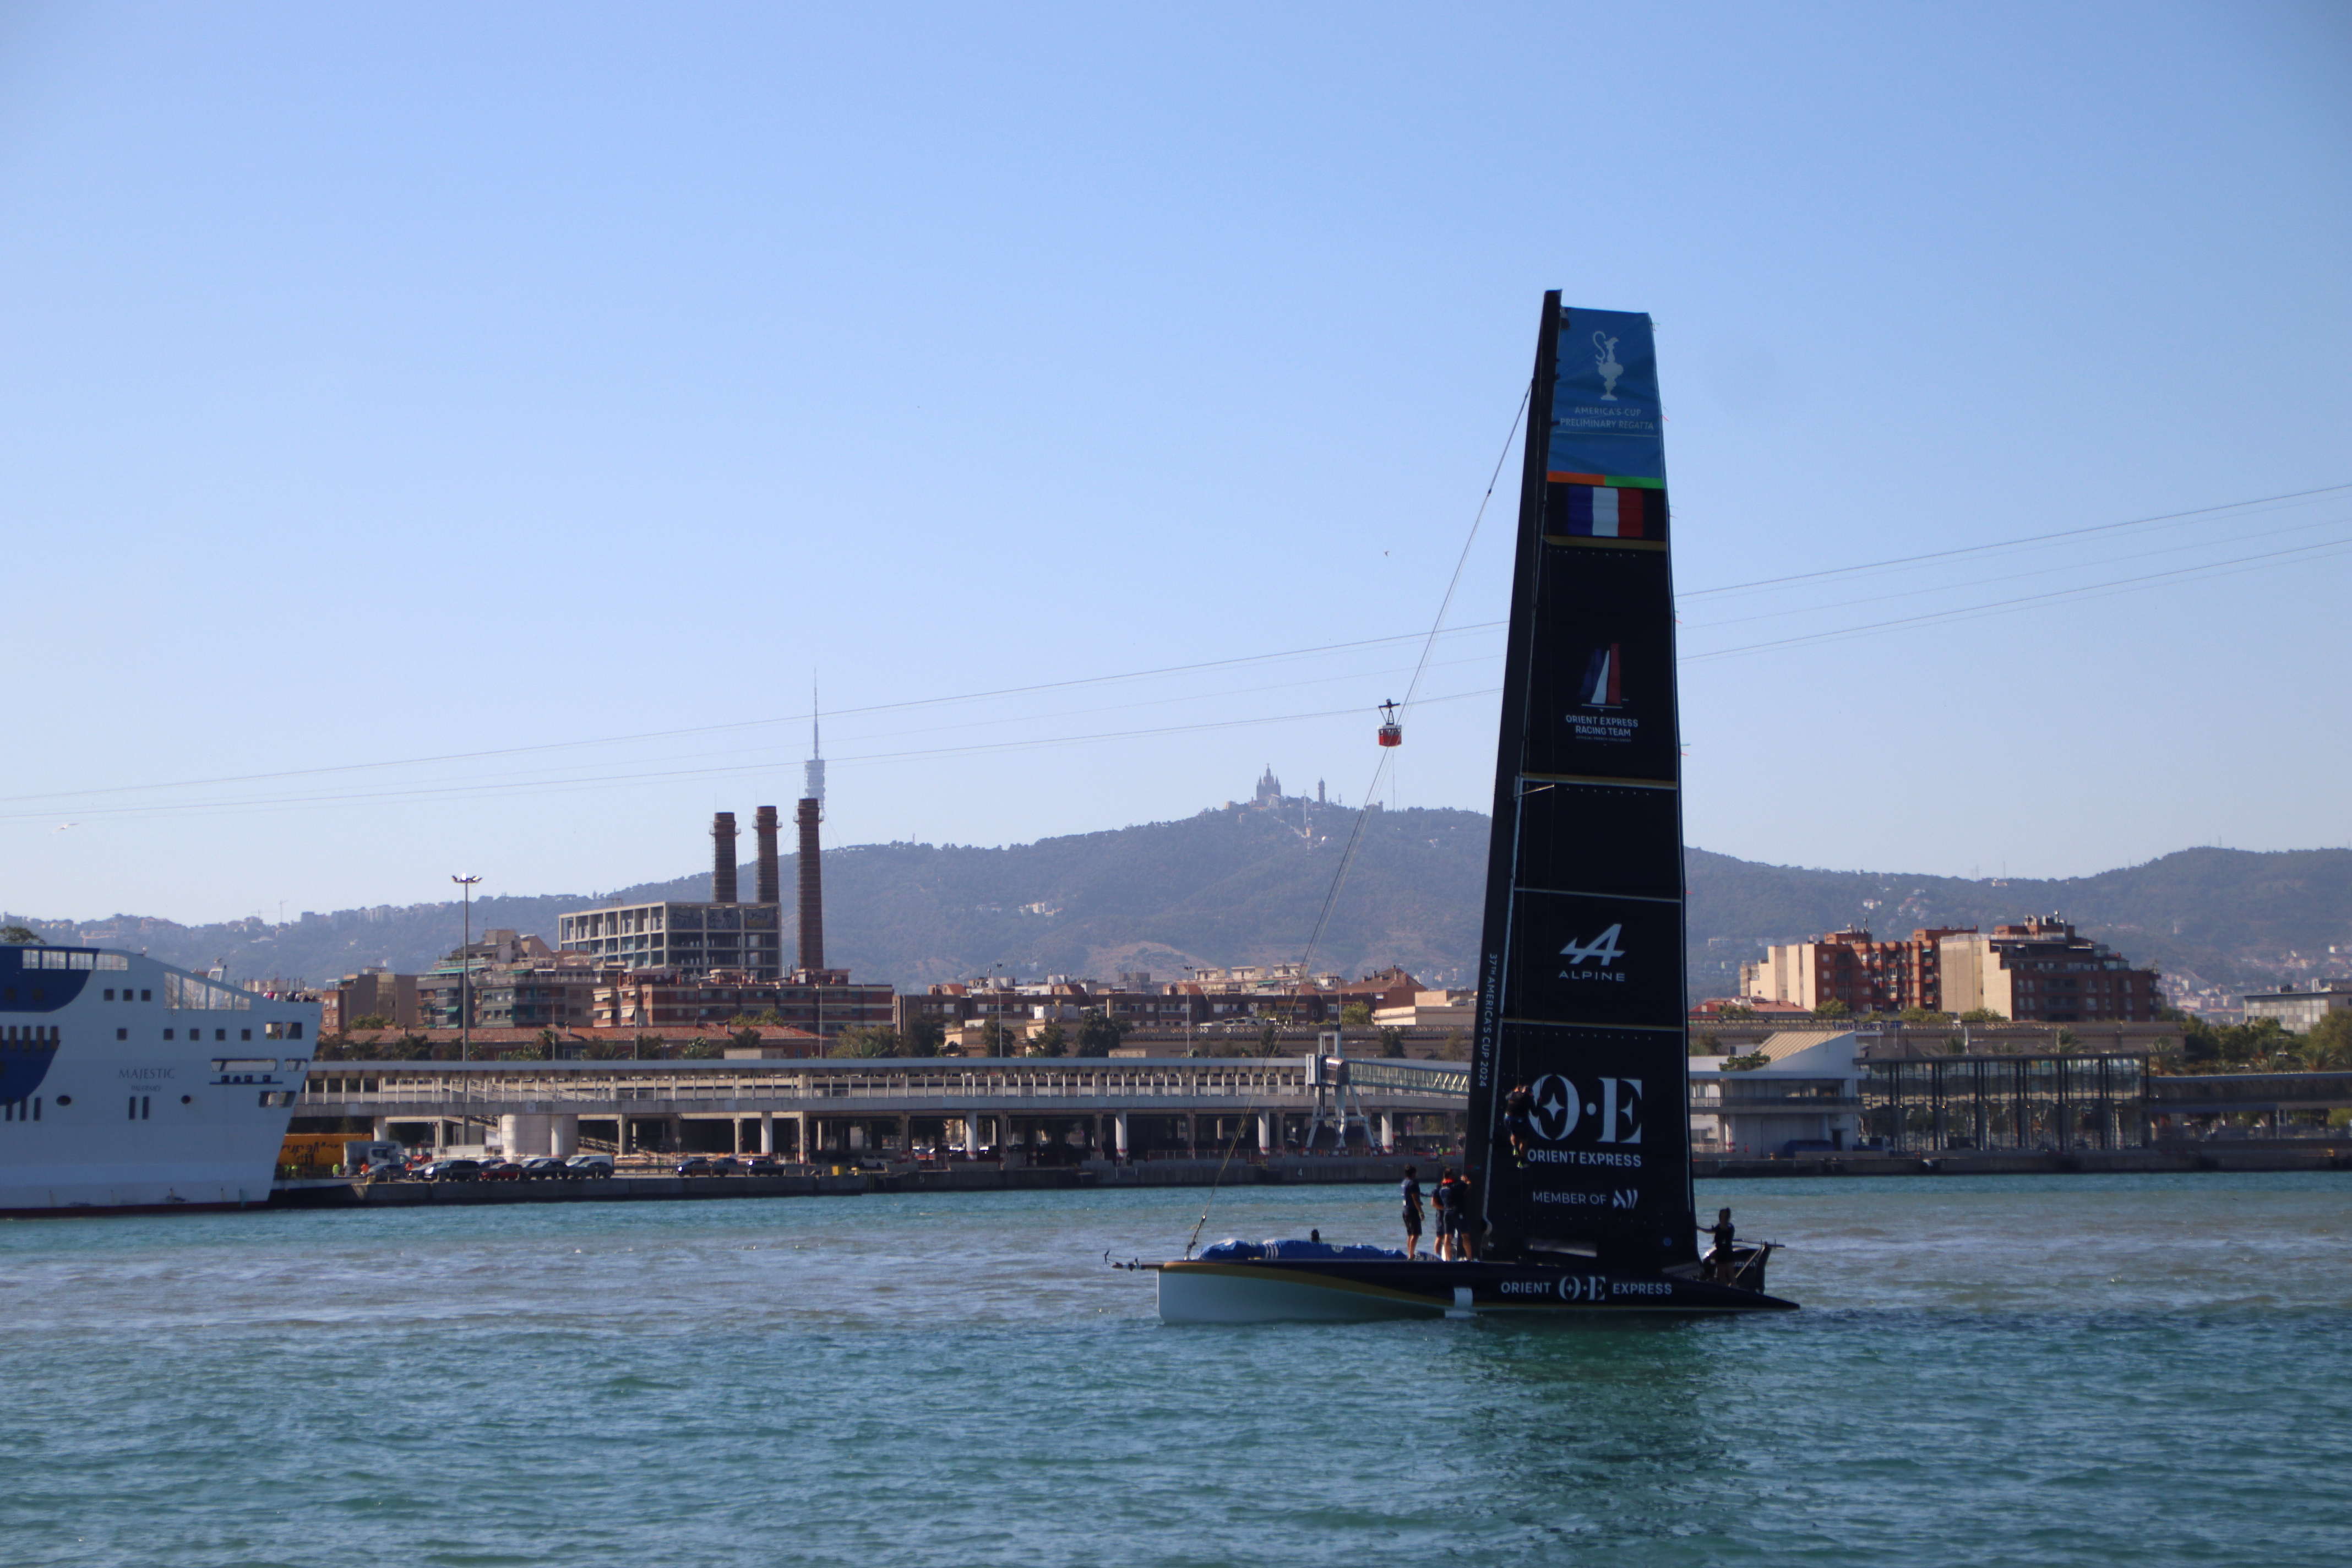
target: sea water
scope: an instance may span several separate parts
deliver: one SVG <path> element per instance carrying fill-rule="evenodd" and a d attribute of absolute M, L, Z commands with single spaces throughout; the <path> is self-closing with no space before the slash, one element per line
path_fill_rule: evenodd
<path fill-rule="evenodd" d="M 886 1196 L 45 1220 L 0 1223 L 0 1558 L 12 1564 L 2339 1564 L 2352 1550 L 2352 1174 L 1829 1179 L 1701 1184 L 1701 1207 L 1732 1205 L 1743 1237 L 1779 1240 L 1771 1284 L 1803 1311 L 1730 1320 L 1169 1328 L 1155 1320 L 1152 1279 L 1105 1261 L 1180 1254 L 1205 1201 L 1199 1190 Z M 1202 1235 L 1398 1240 L 1386 1188 L 1250 1186 L 1219 1194 Z"/>

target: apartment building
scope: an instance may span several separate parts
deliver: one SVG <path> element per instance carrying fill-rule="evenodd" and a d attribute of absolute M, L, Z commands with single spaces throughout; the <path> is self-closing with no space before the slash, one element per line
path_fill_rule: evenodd
<path fill-rule="evenodd" d="M 1853 1014 L 1896 1013 L 1914 1006 L 1943 1008 L 1940 940 L 1975 928 L 1919 928 L 1906 940 L 1878 941 L 1864 928 L 1848 928 L 1808 942 L 1770 946 L 1764 960 L 1741 965 L 1741 994 L 1751 1000 L 1787 1004 L 1811 1011 L 1832 1000 L 1844 1004 Z"/>
<path fill-rule="evenodd" d="M 1952 933 L 1940 938 L 1943 1007 L 1955 1013 L 1987 1007 L 2014 1021 L 2067 1024 L 2109 1021 L 2136 1022 L 2153 1020 L 2161 1003 L 2156 971 L 2133 968 L 2128 960 L 2077 933 L 2072 925 L 2053 916 L 1998 926 L 1990 933 Z"/>
<path fill-rule="evenodd" d="M 694 973 L 674 969 L 633 971 L 595 988 L 593 1026 L 659 1032 L 666 1029 L 720 1027 L 738 1016 L 774 1013 L 789 1026 L 830 1040 L 854 1026 L 894 1026 L 894 990 L 889 984 L 852 983 L 847 971 L 795 971 L 782 980 L 762 980 L 740 970 Z"/>
<path fill-rule="evenodd" d="M 343 977 L 333 989 L 322 1009 L 321 1029 L 331 1032 L 352 1026 L 354 1020 L 364 1017 L 383 1017 L 398 1027 L 415 1027 L 419 1023 L 417 976 L 394 973 L 384 970 L 370 970 Z"/>

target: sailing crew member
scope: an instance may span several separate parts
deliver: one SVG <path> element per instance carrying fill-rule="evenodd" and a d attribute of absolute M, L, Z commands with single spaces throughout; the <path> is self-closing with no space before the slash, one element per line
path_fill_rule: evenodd
<path fill-rule="evenodd" d="M 1533 1095 L 1528 1086 L 1523 1082 L 1509 1091 L 1503 1101 L 1503 1119 L 1509 1148 L 1516 1163 L 1524 1168 L 1528 1142 L 1532 1131 Z"/>
<path fill-rule="evenodd" d="M 1443 1172 L 1433 1199 L 1436 1216 L 1435 1254 L 1440 1260 L 1455 1260 L 1454 1242 L 1455 1224 L 1456 1176 L 1450 1167 Z"/>
<path fill-rule="evenodd" d="M 1406 1254 L 1408 1260 L 1414 1260 L 1422 1237 L 1423 1213 L 1423 1194 L 1414 1165 L 1407 1164 L 1401 1185 L 1402 1218 L 1407 1239 Z"/>
<path fill-rule="evenodd" d="M 1719 1208 L 1717 1219 L 1712 1226 L 1703 1226 L 1696 1227 L 1712 1237 L 1714 1245 L 1709 1256 L 1717 1280 L 1727 1285 L 1735 1283 L 1737 1268 L 1734 1259 L 1735 1229 L 1730 1208 Z"/>
<path fill-rule="evenodd" d="M 1454 1249 L 1456 1261 L 1475 1261 L 1477 1255 L 1475 1186 L 1470 1172 L 1465 1169 L 1458 1177 L 1454 1194 Z"/>

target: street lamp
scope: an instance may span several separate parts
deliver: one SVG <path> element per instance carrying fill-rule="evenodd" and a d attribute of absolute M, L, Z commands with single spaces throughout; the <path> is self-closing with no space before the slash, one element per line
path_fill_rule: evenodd
<path fill-rule="evenodd" d="M 1190 989 L 1182 989 L 1180 994 L 1183 996 L 1185 1016 L 1186 1056 L 1189 1059 L 1194 1055 L 1193 1039 L 1193 1006 Z M 1184 986 L 1189 987 L 1193 982 L 1189 978 L 1196 973 L 1196 967 L 1188 964 L 1181 966 L 1183 973 L 1189 977 Z"/>
<path fill-rule="evenodd" d="M 460 886 L 464 910 L 463 934 L 459 952 L 460 981 L 461 1062 L 470 1060 L 470 1005 L 469 984 L 470 959 L 467 950 L 470 946 L 470 889 L 483 879 L 479 875 L 453 875 L 450 879 Z"/>
<path fill-rule="evenodd" d="M 993 1003 L 995 1027 L 991 1054 L 1006 1057 L 1012 1054 L 1008 1048 L 1003 1026 L 1003 992 L 996 988 L 994 977 L 1001 972 L 1010 973 L 1003 963 L 992 963 L 988 970 L 988 983 Z"/>

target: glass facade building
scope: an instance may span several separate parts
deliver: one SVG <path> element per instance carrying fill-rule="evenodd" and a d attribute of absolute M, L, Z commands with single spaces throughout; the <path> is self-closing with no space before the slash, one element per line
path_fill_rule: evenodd
<path fill-rule="evenodd" d="M 2102 1150 L 2140 1146 L 2146 1140 L 2147 1059 L 2144 1056 L 2070 1054 L 2030 1056 L 1958 1056 L 1865 1060 L 1858 1063 L 1864 1133 L 1891 1152 Z"/>

